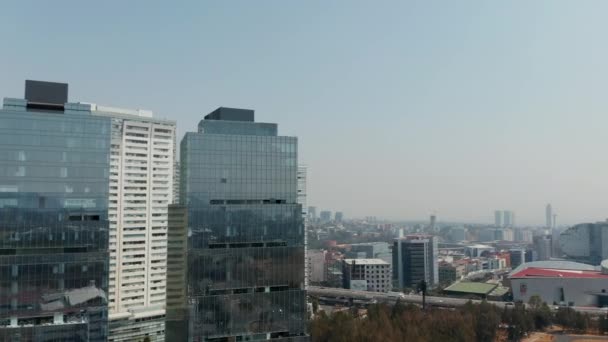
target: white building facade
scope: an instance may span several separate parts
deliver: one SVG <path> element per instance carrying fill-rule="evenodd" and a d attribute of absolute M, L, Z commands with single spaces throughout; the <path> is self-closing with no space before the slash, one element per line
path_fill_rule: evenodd
<path fill-rule="evenodd" d="M 390 264 L 383 260 L 379 259 L 343 259 L 343 267 L 344 287 L 349 289 L 358 290 L 378 292 L 389 292 L 392 288 L 392 269 Z"/>
<path fill-rule="evenodd" d="M 532 296 L 538 296 L 549 305 L 556 304 L 573 306 L 604 307 L 608 304 L 608 261 L 603 262 L 601 271 L 588 269 L 589 265 L 570 262 L 563 263 L 566 267 L 551 261 L 538 261 L 540 262 L 529 263 L 535 267 L 525 265 L 513 271 L 509 276 L 514 300 L 527 303 Z"/>
<path fill-rule="evenodd" d="M 154 119 L 151 112 L 139 110 L 127 110 L 91 105 L 91 112 L 95 115 L 112 117 L 112 139 L 111 144 L 109 218 L 110 222 L 110 236 L 109 301 L 110 341 L 164 341 L 164 322 L 166 294 L 167 233 L 168 205 L 174 202 L 175 131 L 176 125 L 173 121 Z"/>
<path fill-rule="evenodd" d="M 327 280 L 326 277 L 326 273 L 327 269 L 326 264 L 326 256 L 327 252 L 323 250 L 307 250 L 307 276 L 309 284 L 319 284 Z"/>

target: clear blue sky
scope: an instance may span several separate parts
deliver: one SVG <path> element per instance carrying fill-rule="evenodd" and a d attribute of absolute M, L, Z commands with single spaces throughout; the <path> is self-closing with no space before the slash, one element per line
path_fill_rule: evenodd
<path fill-rule="evenodd" d="M 391 218 L 422 219 L 435 211 L 441 220 L 491 222 L 494 208 L 513 209 L 520 223 L 544 223 L 544 205 L 550 201 L 558 215 L 558 223 L 602 220 L 608 217 L 608 47 L 606 43 L 608 2 L 600 1 L 319 1 L 194 1 L 190 3 L 135 1 L 19 1 L 3 3 L 0 15 L 0 97 L 22 97 L 24 79 L 70 82 L 70 99 L 123 107 L 151 109 L 159 116 L 177 120 L 180 133 L 193 130 L 203 115 L 221 105 L 256 109 L 257 121 L 278 122 L 281 134 L 300 136 L 300 161 L 309 165 L 309 203 L 324 209 L 343 210 L 348 217 L 372 215 Z"/>

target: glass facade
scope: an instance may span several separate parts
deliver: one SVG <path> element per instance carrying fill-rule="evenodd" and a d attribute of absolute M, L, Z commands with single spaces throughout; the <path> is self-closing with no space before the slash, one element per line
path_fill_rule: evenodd
<path fill-rule="evenodd" d="M 276 125 L 241 121 L 203 120 L 199 125 L 199 133 L 187 133 L 181 143 L 181 203 L 188 206 L 188 263 L 189 341 L 210 341 L 274 339 L 306 340 L 306 297 L 304 289 L 304 227 L 301 204 L 297 204 L 297 137 L 276 136 Z"/>
<path fill-rule="evenodd" d="M 107 336 L 108 236 L 108 208 L 110 133 L 110 122 L 108 118 L 52 112 L 27 112 L 25 105 L 18 107 L 19 101 L 14 100 L 0 112 L 0 341 L 105 341 Z"/>

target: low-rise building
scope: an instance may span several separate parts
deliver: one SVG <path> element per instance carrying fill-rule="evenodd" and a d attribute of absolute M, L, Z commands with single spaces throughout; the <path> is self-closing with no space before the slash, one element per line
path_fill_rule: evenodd
<path fill-rule="evenodd" d="M 391 265 L 385 261 L 378 259 L 343 259 L 343 276 L 344 288 L 356 290 L 362 290 L 378 292 L 389 292 L 392 288 L 392 278 Z"/>
<path fill-rule="evenodd" d="M 526 302 L 533 296 L 538 296 L 545 302 L 549 304 L 564 304 L 576 306 L 586 306 L 603 307 L 608 305 L 608 259 L 602 262 L 601 270 L 597 270 L 594 266 L 574 262 L 560 261 L 538 261 L 524 264 L 512 271 L 509 276 L 514 300 Z"/>
<path fill-rule="evenodd" d="M 458 297 L 469 297 L 473 298 L 476 297 L 482 299 L 503 300 L 508 293 L 509 289 L 505 287 L 500 286 L 500 284 L 494 283 L 468 282 L 458 282 L 444 289 L 446 294 Z"/>
<path fill-rule="evenodd" d="M 525 263 L 526 261 L 526 250 L 522 248 L 514 248 L 514 249 L 509 250 L 511 267 L 514 268 L 518 267 L 520 265 Z"/>
<path fill-rule="evenodd" d="M 495 251 L 495 247 L 487 245 L 481 244 L 473 244 L 475 245 L 471 245 L 465 246 L 465 254 L 470 257 L 478 257 L 482 256 L 487 255 L 494 252 Z"/>
<path fill-rule="evenodd" d="M 456 281 L 460 280 L 465 273 L 465 266 L 461 264 L 462 265 L 456 265 L 449 263 L 439 263 L 439 284 L 451 284 Z"/>

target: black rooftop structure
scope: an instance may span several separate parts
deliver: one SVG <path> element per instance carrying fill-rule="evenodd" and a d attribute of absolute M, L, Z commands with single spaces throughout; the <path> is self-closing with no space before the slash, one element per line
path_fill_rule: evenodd
<path fill-rule="evenodd" d="M 236 121 L 241 121 L 254 122 L 254 110 L 220 107 L 203 118 L 206 120 L 213 120 Z"/>
<path fill-rule="evenodd" d="M 48 111 L 64 111 L 64 105 L 68 100 L 68 83 L 47 82 L 43 81 L 25 80 L 25 98 L 28 102 L 27 107 L 30 109 Z"/>

